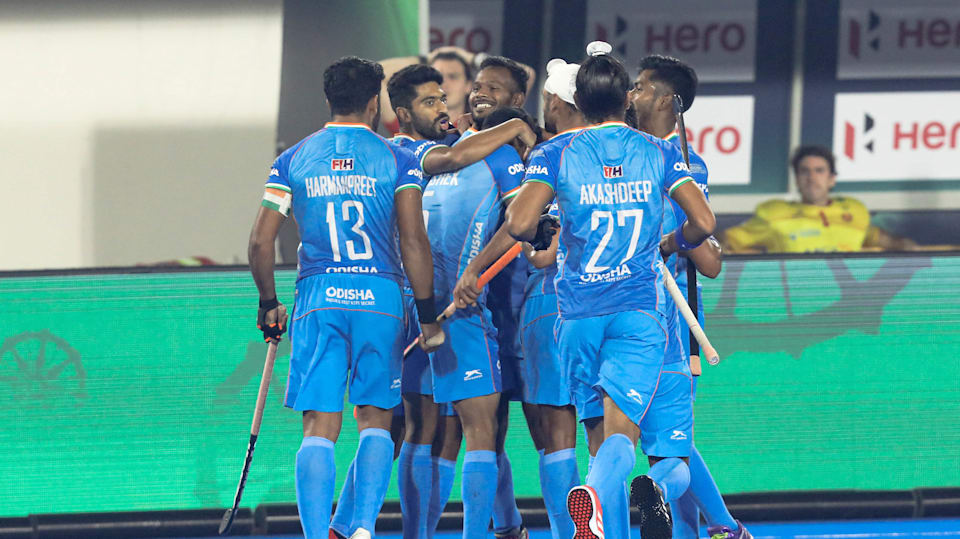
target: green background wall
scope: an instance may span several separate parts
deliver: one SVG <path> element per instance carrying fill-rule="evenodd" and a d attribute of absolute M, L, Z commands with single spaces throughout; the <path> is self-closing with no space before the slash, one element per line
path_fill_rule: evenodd
<path fill-rule="evenodd" d="M 0 277 L 0 462 L 0 516 L 40 513 L 222 507 L 230 504 L 244 453 L 265 347 L 254 328 L 255 287 L 246 271 L 219 272 Z M 709 333 L 724 359 L 718 367 L 704 367 L 696 408 L 696 441 L 724 492 L 835 488 L 892 489 L 960 484 L 960 358 L 960 257 L 924 257 L 727 260 L 722 277 L 704 284 Z M 300 437 L 300 415 L 281 406 L 290 344 L 284 342 L 280 350 L 256 455 L 243 503 L 294 502 L 293 464 Z M 537 459 L 518 408 L 514 410 L 508 443 L 518 496 L 538 496 Z M 349 418 L 338 443 L 337 459 L 340 481 L 356 447 L 356 430 Z M 277 274 L 281 300 L 290 303 L 295 275 L 290 269 Z M 637 473 L 646 468 L 645 459 L 638 459 Z"/>

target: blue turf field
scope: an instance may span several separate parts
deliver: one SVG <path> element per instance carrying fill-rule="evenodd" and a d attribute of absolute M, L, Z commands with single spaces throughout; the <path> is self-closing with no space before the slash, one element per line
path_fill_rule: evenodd
<path fill-rule="evenodd" d="M 760 523 L 755 524 L 747 523 L 747 527 L 757 539 L 789 538 L 806 539 L 842 539 L 907 538 L 960 537 L 960 519 L 914 519 L 916 520 L 809 522 Z M 550 535 L 548 530 L 531 530 L 530 539 L 549 539 Z M 453 531 L 435 534 L 435 539 L 456 539 L 462 535 Z M 259 536 L 253 539 L 297 539 L 302 536 Z M 400 539 L 400 534 L 378 534 L 381 539 Z M 635 539 L 639 538 L 639 529 L 634 529 L 632 536 Z M 706 530 L 701 528 L 701 537 L 706 537 Z"/>

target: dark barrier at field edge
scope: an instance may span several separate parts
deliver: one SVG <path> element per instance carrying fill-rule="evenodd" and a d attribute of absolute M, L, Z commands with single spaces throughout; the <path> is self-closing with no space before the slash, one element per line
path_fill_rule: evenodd
<path fill-rule="evenodd" d="M 732 514 L 747 522 L 774 521 L 818 521 L 833 520 L 937 518 L 960 517 L 960 488 L 919 488 L 911 490 L 851 490 L 791 491 L 729 495 L 724 498 Z M 109 538 L 164 537 L 207 537 L 215 535 L 224 509 L 197 510 L 59 514 L 0 519 L 0 539 Z M 238 536 L 260 534 L 302 534 L 296 504 L 262 504 L 252 514 L 249 509 L 241 508 L 230 535 Z M 541 498 L 524 498 L 517 500 L 524 523 L 530 527 L 547 527 L 549 522 Z M 402 528 L 399 502 L 385 503 L 377 523 L 379 531 L 396 532 Z M 460 502 L 450 502 L 438 528 L 445 530 L 457 530 L 462 526 L 462 506 Z M 634 510 L 631 518 L 635 525 L 639 523 L 639 514 Z"/>

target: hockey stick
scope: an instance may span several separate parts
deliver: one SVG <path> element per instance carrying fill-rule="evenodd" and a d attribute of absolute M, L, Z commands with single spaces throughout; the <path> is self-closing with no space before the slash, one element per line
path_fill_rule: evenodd
<path fill-rule="evenodd" d="M 232 507 L 225 512 L 222 518 L 218 534 L 223 535 L 229 532 L 239 505 L 252 461 L 255 446 L 259 432 L 264 409 L 278 346 L 276 342 L 271 342 L 268 347 L 263 373 L 261 378 L 246 456 Z"/>
<path fill-rule="evenodd" d="M 676 93 L 673 97 L 673 111 L 677 126 L 678 135 L 680 139 L 681 150 L 685 165 L 690 169 L 689 150 L 683 115 L 683 106 L 681 98 Z M 688 258 L 686 271 L 687 277 L 687 296 L 686 303 L 692 312 L 699 312 L 699 300 L 697 286 L 697 273 L 696 266 L 692 260 Z M 699 376 L 702 372 L 700 364 L 700 348 L 691 326 L 688 339 L 691 373 Z M 709 363 L 713 366 L 717 363 Z"/>
<path fill-rule="evenodd" d="M 481 289 L 520 254 L 522 250 L 522 242 L 517 242 L 485 271 L 480 276 L 477 281 L 476 288 Z M 443 322 L 455 313 L 457 309 L 455 303 L 451 302 L 438 316 L 436 320 L 438 324 Z M 422 336 L 421 334 L 405 348 L 403 356 L 405 360 L 409 355 L 419 343 Z"/>
<path fill-rule="evenodd" d="M 679 289 L 671 272 L 665 265 L 661 265 L 662 272 L 667 290 L 676 304 L 680 313 L 684 318 L 688 325 L 691 333 L 706 357 L 709 364 L 714 365 L 718 364 L 720 360 L 719 355 L 700 326 L 696 316 L 690 308 Z"/>

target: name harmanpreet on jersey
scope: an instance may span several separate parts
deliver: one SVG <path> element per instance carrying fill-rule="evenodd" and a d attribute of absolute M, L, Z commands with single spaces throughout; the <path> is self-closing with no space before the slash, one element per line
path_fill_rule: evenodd
<path fill-rule="evenodd" d="M 556 171 L 552 167 L 551 162 L 559 162 L 559 156 L 551 161 L 546 155 L 558 155 L 573 136 L 580 132 L 583 128 L 574 128 L 557 134 L 534 148 L 527 166 L 525 181 L 532 170 L 542 182 L 547 175 L 555 180 Z M 525 297 L 556 294 L 555 281 L 558 266 L 562 263 L 562 253 L 558 248 L 557 263 L 544 268 L 537 269 L 531 265 L 528 279 L 525 289 Z M 549 211 L 553 215 L 559 217 L 559 211 L 556 204 L 552 204 Z"/>
<path fill-rule="evenodd" d="M 682 184 L 693 180 L 679 152 L 672 144 L 627 127 L 623 122 L 609 122 L 587 128 L 574 136 L 559 151 L 543 152 L 547 170 L 532 169 L 540 152 L 532 158 L 526 177 L 526 182 L 542 182 L 554 188 L 561 217 L 561 247 L 564 259 L 556 280 L 559 307 L 562 318 L 573 319 L 632 310 L 663 310 L 664 294 L 661 275 L 655 266 L 662 261 L 659 251 L 666 197 Z"/>
<path fill-rule="evenodd" d="M 500 218 L 503 201 L 515 195 L 523 175 L 524 166 L 517 152 L 511 146 L 502 146 L 484 159 L 457 171 L 433 176 L 424 189 L 423 207 L 434 260 L 435 289 L 444 294 L 451 293 L 456 282 L 463 270 L 488 242 L 495 232 Z M 457 142 L 465 140 L 476 133 L 469 129 Z"/>
<path fill-rule="evenodd" d="M 422 173 L 414 154 L 376 134 L 364 124 L 331 123 L 285 151 L 275 160 L 267 181 L 262 205 L 287 215 L 292 208 L 302 243 L 299 251 L 299 278 L 321 273 L 350 273 L 373 274 L 399 280 L 402 274 L 396 236 L 395 192 L 409 188 L 422 189 Z"/>

